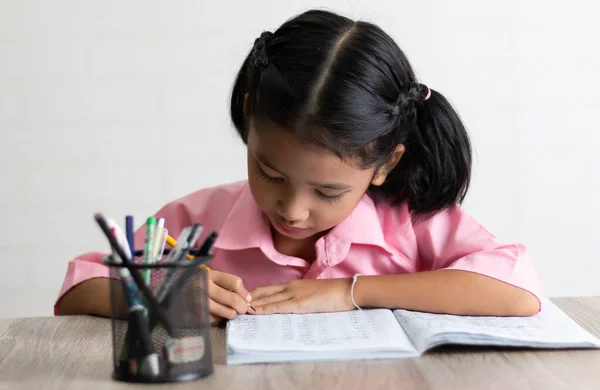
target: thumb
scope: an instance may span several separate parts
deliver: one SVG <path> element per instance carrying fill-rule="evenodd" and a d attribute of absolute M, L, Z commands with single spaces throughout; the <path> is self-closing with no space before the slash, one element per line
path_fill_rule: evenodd
<path fill-rule="evenodd" d="M 251 295 L 245 287 L 241 278 L 237 276 L 230 274 L 212 270 L 208 272 L 210 272 L 212 281 L 219 286 L 227 290 L 237 293 L 243 300 L 250 303 L 252 299 Z"/>

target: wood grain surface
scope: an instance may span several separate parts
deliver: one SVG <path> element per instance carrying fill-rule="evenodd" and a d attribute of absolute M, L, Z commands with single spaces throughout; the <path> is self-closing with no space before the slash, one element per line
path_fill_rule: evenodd
<path fill-rule="evenodd" d="M 212 329 L 215 372 L 210 377 L 192 382 L 169 385 L 145 385 L 153 389 L 274 389 L 362 389 L 534 389 L 600 389 L 600 350 L 573 350 L 551 351 L 515 350 L 484 348 L 444 348 L 429 352 L 419 358 L 387 360 L 365 360 L 225 366 L 225 329 Z M 140 385 L 117 382 L 112 379 L 111 355 L 112 351 L 110 320 L 87 316 L 51 317 L 0 319 L 0 390 L 9 389 L 139 389 Z M 554 298 L 555 303 L 580 324 L 595 335 L 600 336 L 600 297 Z"/>

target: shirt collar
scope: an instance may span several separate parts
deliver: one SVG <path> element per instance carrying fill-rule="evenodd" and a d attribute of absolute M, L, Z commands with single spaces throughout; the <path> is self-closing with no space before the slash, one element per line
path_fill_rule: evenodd
<path fill-rule="evenodd" d="M 230 211 L 223 225 L 218 233 L 218 237 L 214 244 L 214 247 L 229 250 L 238 250 L 261 247 L 261 243 L 262 237 L 270 234 L 269 225 L 254 199 L 247 182 Z"/>
<path fill-rule="evenodd" d="M 373 200 L 365 194 L 351 214 L 317 242 L 317 246 L 321 244 L 327 258 L 327 263 L 331 266 L 339 263 L 345 259 L 352 244 L 377 246 L 389 252 L 388 246 L 385 240 L 377 209 Z M 269 222 L 256 203 L 247 183 L 232 208 L 219 232 L 219 235 L 214 245 L 216 248 L 228 250 L 240 250 L 252 248 L 260 248 L 267 256 L 272 257 L 273 247 Z"/>
<path fill-rule="evenodd" d="M 365 194 L 353 211 L 347 218 L 331 230 L 324 238 L 324 249 L 327 256 L 327 261 L 330 266 L 338 264 L 345 259 L 350 249 L 351 245 L 369 245 L 379 247 L 387 251 L 389 251 L 383 232 L 377 208 L 372 198 Z"/>

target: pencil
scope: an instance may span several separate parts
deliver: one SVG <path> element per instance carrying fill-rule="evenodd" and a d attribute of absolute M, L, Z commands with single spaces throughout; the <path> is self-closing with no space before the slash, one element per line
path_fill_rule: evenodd
<path fill-rule="evenodd" d="M 208 254 L 208 251 L 212 245 L 217 235 L 214 231 L 206 240 L 202 246 L 199 253 L 202 254 Z M 167 234 L 166 241 L 169 246 L 174 247 L 177 243 L 175 239 L 171 236 Z M 206 265 L 201 263 L 200 268 L 208 271 L 212 270 Z M 190 260 L 194 259 L 194 256 L 190 254 L 186 255 Z M 253 311 L 257 311 L 252 305 L 248 303 L 248 305 Z"/>

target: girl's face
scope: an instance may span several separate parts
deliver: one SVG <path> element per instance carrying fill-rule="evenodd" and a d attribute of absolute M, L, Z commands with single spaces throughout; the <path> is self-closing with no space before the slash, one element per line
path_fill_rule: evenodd
<path fill-rule="evenodd" d="M 248 175 L 249 185 L 255 201 L 269 219 L 274 229 L 283 236 L 300 240 L 327 231 L 345 219 L 353 210 L 371 183 L 379 186 L 385 178 L 382 174 L 374 178 L 375 168 L 361 169 L 347 163 L 331 152 L 313 145 L 303 142 L 290 131 L 286 131 L 271 123 L 262 122 L 250 127 L 247 143 Z"/>

